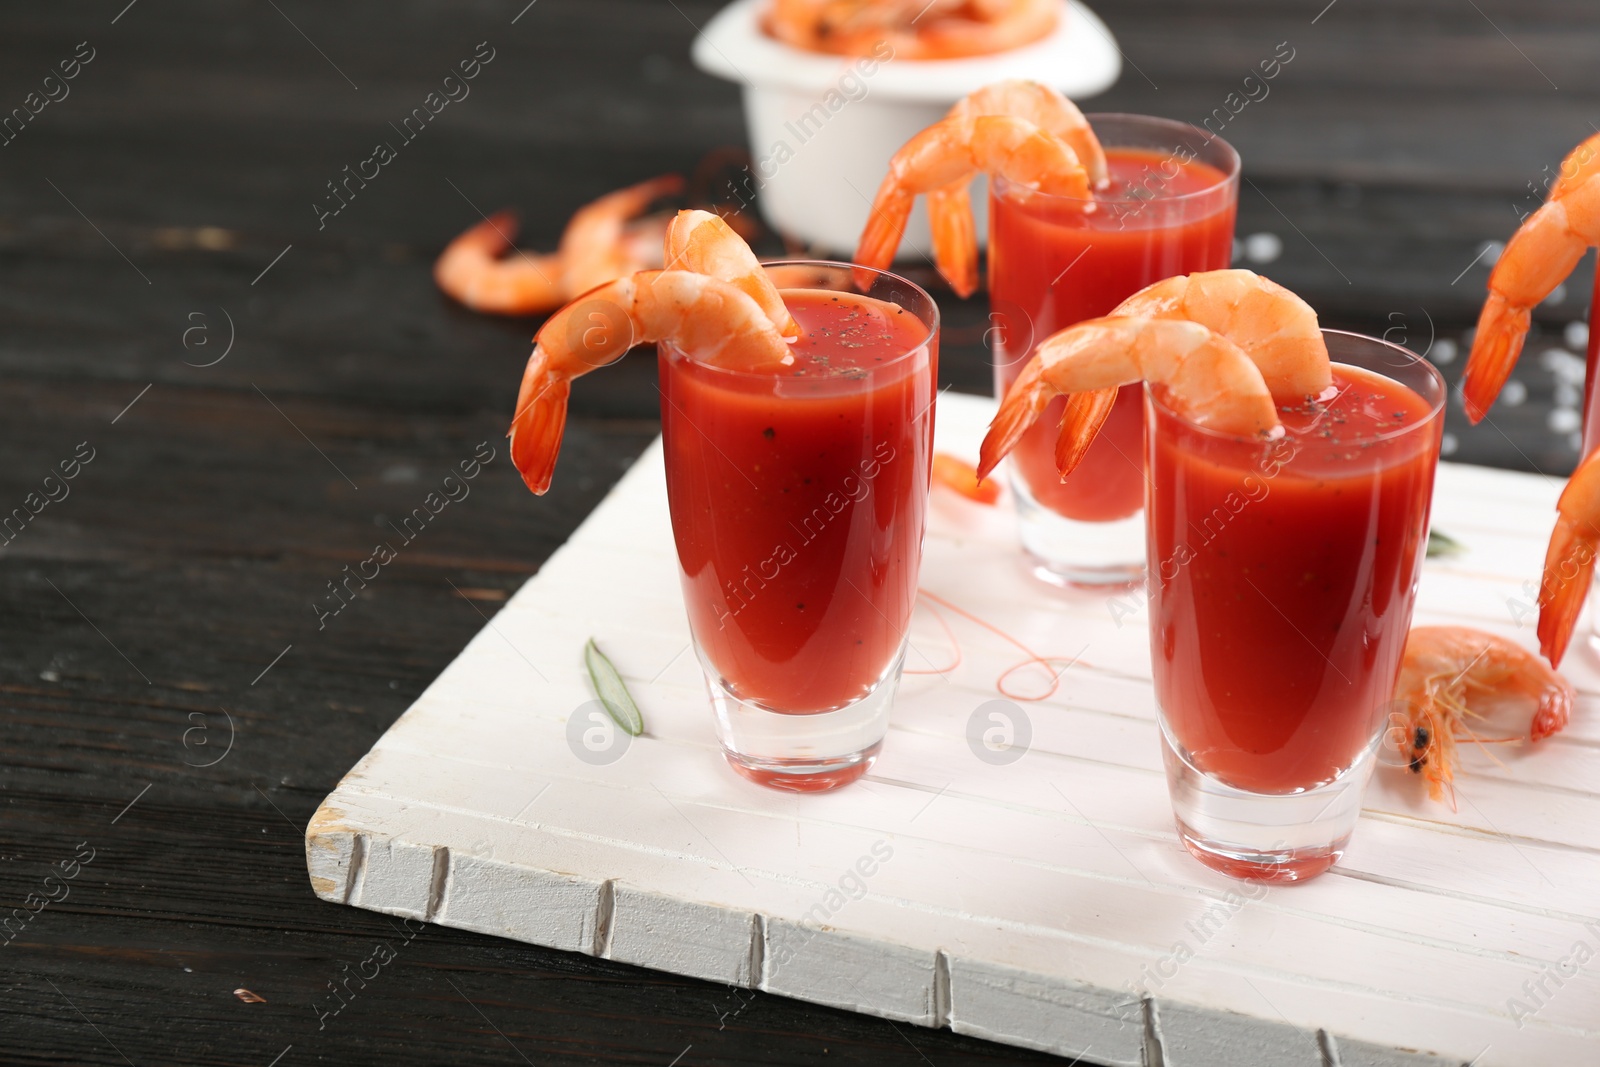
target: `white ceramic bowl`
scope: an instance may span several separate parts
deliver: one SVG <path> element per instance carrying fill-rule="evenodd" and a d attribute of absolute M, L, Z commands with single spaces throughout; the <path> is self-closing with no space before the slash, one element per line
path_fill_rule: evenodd
<path fill-rule="evenodd" d="M 745 191 L 756 194 L 765 219 L 782 234 L 842 256 L 853 253 L 873 196 L 894 152 L 919 131 L 939 120 L 955 101 L 987 84 L 1012 77 L 1044 81 L 1076 99 L 1108 89 L 1120 72 L 1120 53 L 1104 24 L 1077 0 L 1066 0 L 1058 30 L 1033 45 L 992 56 L 934 61 L 855 59 L 797 50 L 764 34 L 758 22 L 769 0 L 736 0 L 709 22 L 693 46 L 693 60 L 705 72 L 742 84 L 745 114 L 753 161 Z M 903 255 L 927 254 L 930 234 L 920 201 L 902 244 Z M 979 238 L 986 233 L 986 197 L 975 191 Z"/>

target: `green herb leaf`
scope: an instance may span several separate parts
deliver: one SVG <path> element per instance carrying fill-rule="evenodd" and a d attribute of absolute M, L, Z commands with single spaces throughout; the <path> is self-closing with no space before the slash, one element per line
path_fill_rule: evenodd
<path fill-rule="evenodd" d="M 585 663 L 597 696 L 617 725 L 631 736 L 639 736 L 644 728 L 642 716 L 618 671 L 591 638 L 587 643 L 584 650 Z"/>
<path fill-rule="evenodd" d="M 1466 550 L 1463 544 L 1443 532 L 1436 529 L 1430 529 L 1426 553 L 1427 558 L 1447 557 L 1461 554 Z"/>

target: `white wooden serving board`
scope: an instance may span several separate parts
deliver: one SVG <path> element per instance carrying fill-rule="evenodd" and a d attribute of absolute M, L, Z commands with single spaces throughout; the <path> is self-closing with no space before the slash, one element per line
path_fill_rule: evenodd
<path fill-rule="evenodd" d="M 1048 591 L 1025 574 L 1007 507 L 985 508 L 936 488 L 921 585 L 1048 655 L 1079 658 L 1052 699 L 1021 703 L 1032 737 L 1020 760 L 996 767 L 968 746 L 969 721 L 1021 653 L 979 625 L 946 615 L 962 656 L 955 669 L 905 678 L 881 758 L 867 779 L 830 794 L 794 797 L 737 778 L 720 756 L 681 603 L 658 443 L 327 798 L 306 831 L 309 880 L 324 899 L 1117 1065 L 1146 1063 L 1158 1043 L 1166 1067 L 1226 1065 L 1585 1064 L 1600 1061 L 1600 662 L 1580 639 L 1565 668 L 1583 694 L 1568 730 L 1546 742 L 1498 752 L 1502 766 L 1470 752 L 1456 810 L 1432 801 L 1404 768 L 1380 767 L 1346 862 L 1310 884 L 1264 889 L 1231 882 L 1194 862 L 1176 840 L 1160 768 L 1143 612 L 1115 623 L 1104 596 Z M 1556 480 L 1447 464 L 1440 471 L 1434 523 L 1467 546 L 1466 555 L 1427 563 L 1416 621 L 1465 623 L 1534 643 L 1526 582 L 1538 576 L 1560 486 Z M 581 761 L 568 743 L 568 717 L 590 699 L 580 649 L 592 634 L 627 675 L 648 729 L 607 766 Z M 938 405 L 939 448 L 973 456 L 992 403 L 946 393 Z M 951 636 L 920 607 L 907 668 L 927 670 L 952 664 Z M 1024 670 L 1017 687 L 1043 681 Z"/>

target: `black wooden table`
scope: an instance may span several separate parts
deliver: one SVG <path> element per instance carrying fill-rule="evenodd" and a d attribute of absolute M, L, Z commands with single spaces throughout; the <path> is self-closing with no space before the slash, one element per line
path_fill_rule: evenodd
<path fill-rule="evenodd" d="M 535 323 L 470 314 L 435 293 L 427 268 L 445 241 L 488 209 L 520 206 L 530 245 L 550 247 L 571 209 L 601 192 L 667 170 L 691 171 L 714 150 L 743 142 L 736 89 L 691 70 L 688 43 L 716 6 L 699 0 L 476 0 L 318 5 L 302 0 L 96 0 L 0 7 L 0 113 L 38 108 L 0 131 L 0 515 L 14 515 L 0 546 L 0 907 L 10 917 L 0 952 L 0 1062 L 105 1064 L 857 1062 L 948 1065 L 1047 1059 L 982 1042 L 436 927 L 408 936 L 386 917 L 317 902 L 307 886 L 301 832 L 318 801 L 597 502 L 658 429 L 651 360 L 638 354 L 578 390 L 554 491 L 536 502 L 505 460 L 501 439 Z M 1484 242 L 1507 237 L 1544 173 L 1600 119 L 1600 17 L 1589 0 L 1212 0 L 1104 0 L 1127 61 L 1121 84 L 1089 106 L 1202 120 L 1286 41 L 1295 58 L 1222 132 L 1244 153 L 1243 259 L 1309 297 L 1326 321 L 1400 339 L 1456 373 L 1486 275 Z M 1451 411 L 1452 458 L 1564 474 L 1573 463 L 1570 358 L 1590 286 L 1586 265 L 1560 302 L 1545 305 L 1514 395 L 1476 430 Z M 485 440 L 503 457 L 349 608 L 320 625 L 312 603 L 448 470 Z M 326 188 L 473 54 L 493 55 L 458 99 L 334 215 Z M 947 295 L 946 377 L 962 389 L 986 388 L 982 298 L 962 305 Z M 405 948 L 338 1016 L 320 1020 L 313 1005 L 380 942 Z"/>

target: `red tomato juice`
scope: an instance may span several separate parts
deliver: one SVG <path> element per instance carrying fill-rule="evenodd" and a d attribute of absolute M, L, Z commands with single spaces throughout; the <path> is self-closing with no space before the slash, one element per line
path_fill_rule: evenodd
<path fill-rule="evenodd" d="M 1196 767 L 1241 789 L 1277 794 L 1329 782 L 1354 761 L 1374 737 L 1397 677 L 1424 549 L 1443 416 L 1411 388 L 1368 370 L 1335 363 L 1337 397 L 1279 410 L 1288 435 L 1272 443 L 1251 442 L 1201 431 L 1151 400 L 1156 427 L 1150 438 L 1149 559 L 1152 658 L 1157 696 L 1173 740 Z"/>
<path fill-rule="evenodd" d="M 931 461 L 938 334 L 909 310 L 864 296 L 823 290 L 784 290 L 784 300 L 802 328 L 794 365 L 772 375 L 719 369 L 663 346 L 660 373 L 666 475 L 672 521 L 691 629 L 703 657 L 740 698 L 779 712 L 812 713 L 837 709 L 867 695 L 897 661 L 916 595 Z"/>
<path fill-rule="evenodd" d="M 1234 194 L 1207 199 L 1208 213 L 1166 211 L 1162 202 L 1211 190 L 1227 181 L 1223 171 L 1197 160 L 1181 162 L 1169 153 L 1142 149 L 1107 147 L 1111 187 L 1098 193 L 1094 212 L 1084 212 L 1082 201 L 993 190 L 990 204 L 989 285 L 991 308 L 1001 338 L 996 350 L 996 388 L 1000 396 L 1021 371 L 1035 344 L 1068 325 L 1107 314 L 1139 289 L 1170 276 L 1227 267 L 1231 260 L 1236 201 Z M 1055 512 L 1081 521 L 1110 521 L 1134 515 L 1143 504 L 1143 386 L 1124 386 L 1107 421 L 1075 472 L 1063 483 L 1055 466 L 1054 445 L 1065 402 L 1057 398 L 1010 455 L 1034 498 Z"/>

